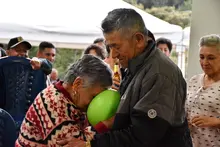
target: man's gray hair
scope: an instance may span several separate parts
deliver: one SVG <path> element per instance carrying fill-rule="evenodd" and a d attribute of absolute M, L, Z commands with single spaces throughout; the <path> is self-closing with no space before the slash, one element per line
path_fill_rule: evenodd
<path fill-rule="evenodd" d="M 133 9 L 121 8 L 119 9 L 114 9 L 113 11 L 109 12 L 105 19 L 103 20 L 101 25 L 103 33 L 110 33 L 114 31 L 122 31 L 122 33 L 124 32 L 125 34 L 132 33 L 140 32 L 144 34 L 145 35 L 147 35 L 148 31 L 142 18 L 141 15 L 134 10 Z"/>
<path fill-rule="evenodd" d="M 99 85 L 106 88 L 111 86 L 112 84 L 112 72 L 108 65 L 105 63 L 100 59 L 92 55 L 84 55 L 83 57 L 76 62 L 70 66 L 64 78 L 64 83 L 71 84 L 72 84 L 77 77 L 81 77 L 84 81 L 84 87 L 88 87 L 93 85 L 96 84 L 101 84 Z"/>
<path fill-rule="evenodd" d="M 220 52 L 220 35 L 214 34 L 210 34 L 212 35 L 207 35 L 202 37 L 199 42 L 199 47 L 205 46 L 212 47 L 216 47 Z"/>

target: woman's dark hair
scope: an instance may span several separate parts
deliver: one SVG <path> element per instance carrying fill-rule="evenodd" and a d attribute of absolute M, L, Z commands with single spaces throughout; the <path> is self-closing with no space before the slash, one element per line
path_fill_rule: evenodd
<path fill-rule="evenodd" d="M 105 59 L 106 55 L 105 50 L 99 46 L 95 44 L 93 44 L 89 46 L 85 49 L 84 54 L 89 54 L 91 50 L 95 50 L 96 53 L 99 58 L 104 59 Z"/>
<path fill-rule="evenodd" d="M 156 40 L 156 44 L 157 48 L 160 44 L 166 44 L 169 50 L 170 53 L 172 50 L 172 44 L 171 40 L 170 40 L 166 38 L 160 38 Z"/>

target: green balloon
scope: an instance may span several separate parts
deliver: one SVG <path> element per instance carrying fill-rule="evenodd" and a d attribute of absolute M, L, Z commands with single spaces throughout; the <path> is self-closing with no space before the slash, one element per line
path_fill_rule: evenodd
<path fill-rule="evenodd" d="M 106 120 L 110 118 L 116 113 L 118 106 L 120 102 L 120 96 L 119 92 L 118 92 L 114 90 L 110 89 L 111 90 L 106 90 L 98 94 L 91 102 L 88 107 L 87 112 L 87 116 L 89 121 L 92 126 L 94 126 L 100 122 Z"/>

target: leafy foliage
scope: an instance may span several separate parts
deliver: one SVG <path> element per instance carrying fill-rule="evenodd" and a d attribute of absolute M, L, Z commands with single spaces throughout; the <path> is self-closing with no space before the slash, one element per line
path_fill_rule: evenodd
<path fill-rule="evenodd" d="M 138 3 L 139 5 L 139 3 L 143 4 L 143 5 L 145 9 L 148 8 L 156 7 L 167 6 L 175 6 L 177 8 L 183 4 L 184 4 L 184 0 L 124 0 L 127 2 L 131 4 Z"/>
<path fill-rule="evenodd" d="M 183 28 L 184 28 L 190 25 L 191 11 L 179 11 L 174 8 L 175 7 L 170 7 L 166 6 L 164 7 L 153 7 L 150 9 L 146 9 L 146 10 L 148 13 L 153 15 L 156 16 L 156 17 L 168 22 L 172 24 L 175 24 L 181 26 Z"/>
<path fill-rule="evenodd" d="M 136 7 L 146 11 L 146 12 L 172 24 L 178 25 L 184 28 L 190 25 L 191 11 L 192 0 L 184 0 L 186 1 L 180 0 L 123 0 L 135 6 Z"/>

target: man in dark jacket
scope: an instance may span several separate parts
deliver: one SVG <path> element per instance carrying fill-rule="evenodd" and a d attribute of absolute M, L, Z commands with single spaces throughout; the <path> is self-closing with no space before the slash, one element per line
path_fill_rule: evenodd
<path fill-rule="evenodd" d="M 186 96 L 186 83 L 179 68 L 167 57 L 159 50 L 155 46 L 155 41 L 148 38 L 148 31 L 141 16 L 134 9 L 116 9 L 108 13 L 108 14 L 102 23 L 102 28 L 106 42 L 112 51 L 113 58 L 118 58 L 122 67 L 126 70 L 126 75 L 120 86 L 121 101 L 110 132 L 95 135 L 93 141 L 84 143 L 75 139 L 68 142 L 68 145 L 74 147 L 83 147 L 87 146 L 96 147 L 192 147 L 192 145 L 184 108 Z M 112 121 L 105 121 L 106 126 L 111 126 Z M 60 142 L 65 144 L 65 140 Z"/>

